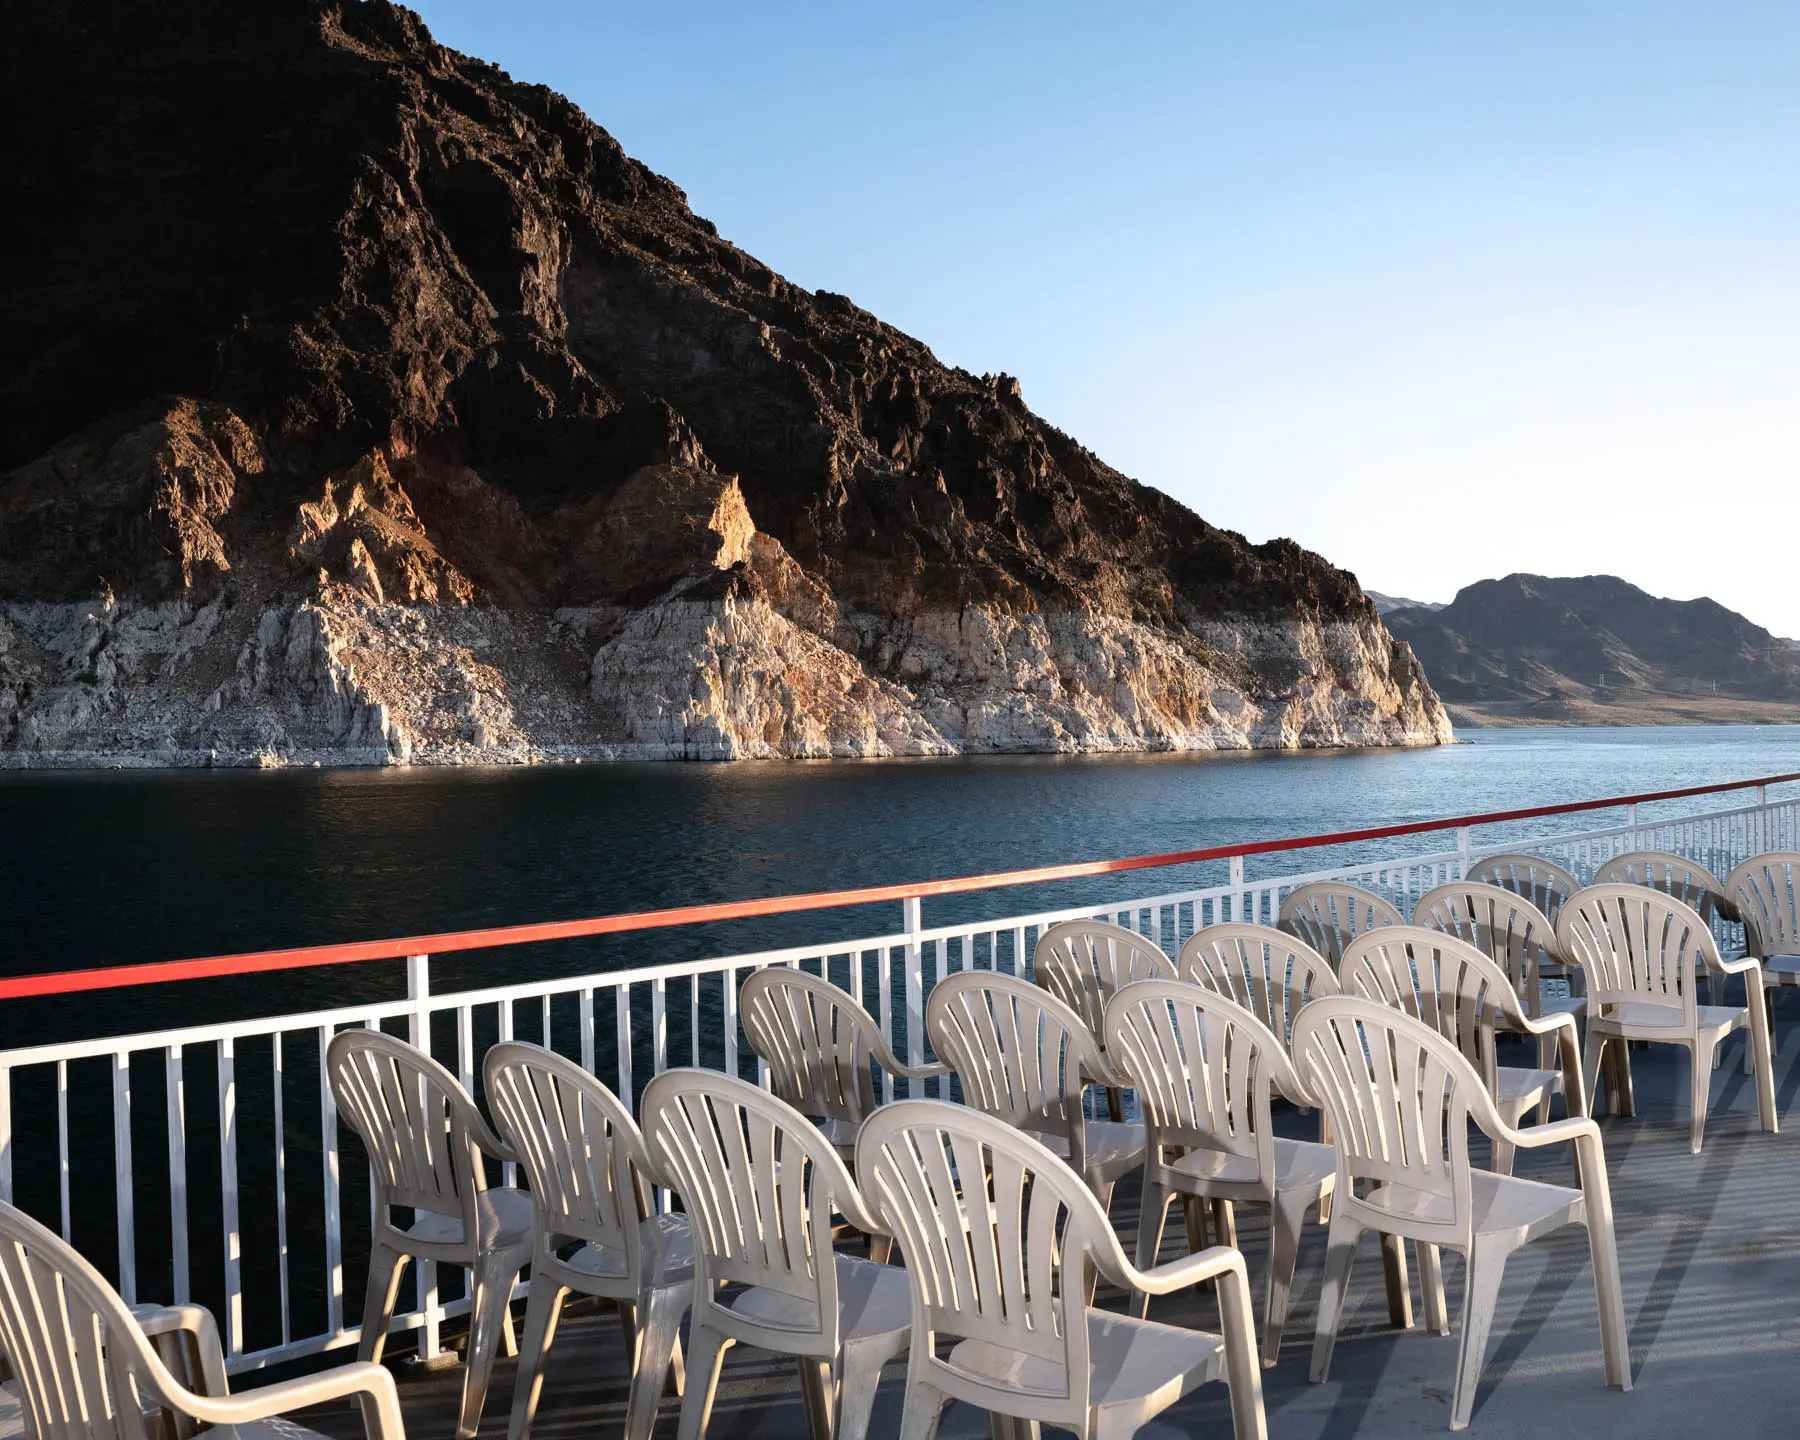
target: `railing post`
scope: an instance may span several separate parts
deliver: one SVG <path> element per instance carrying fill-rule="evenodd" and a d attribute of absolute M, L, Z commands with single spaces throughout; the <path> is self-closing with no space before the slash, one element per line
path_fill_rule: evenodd
<path fill-rule="evenodd" d="M 1627 806 L 1627 827 L 1626 846 L 1627 850 L 1637 850 L 1640 846 L 1638 830 L 1639 822 L 1639 805 L 1634 802 Z"/>
<path fill-rule="evenodd" d="M 1228 860 L 1229 872 L 1228 882 L 1231 888 L 1230 903 L 1231 907 L 1230 919 L 1234 921 L 1244 920 L 1245 897 L 1244 892 L 1245 878 L 1244 857 L 1240 854 L 1230 856 Z"/>
<path fill-rule="evenodd" d="M 1472 827 L 1463 826 L 1456 828 L 1455 835 L 1458 858 L 1457 880 L 1466 879 L 1470 866 L 1472 842 Z"/>
<path fill-rule="evenodd" d="M 423 954 L 406 956 L 407 999 L 415 1004 L 408 1018 L 409 1042 L 429 1054 L 430 1048 L 430 955 Z M 440 1353 L 440 1312 L 435 1262 L 420 1259 L 416 1268 L 417 1303 L 424 1319 L 418 1342 L 418 1358 L 424 1362 L 433 1361 Z"/>
<path fill-rule="evenodd" d="M 903 898 L 903 928 L 907 936 L 904 977 L 908 1064 L 915 1066 L 923 1065 L 925 1059 L 924 1042 L 922 956 L 922 899 L 916 895 Z"/>

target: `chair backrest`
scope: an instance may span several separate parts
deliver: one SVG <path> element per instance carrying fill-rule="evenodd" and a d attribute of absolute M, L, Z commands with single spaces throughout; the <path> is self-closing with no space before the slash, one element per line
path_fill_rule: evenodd
<path fill-rule="evenodd" d="M 1626 1003 L 1667 1012 L 1659 1022 L 1691 1031 L 1697 1022 L 1696 974 L 1700 965 L 1718 966 L 1719 954 L 1709 926 L 1693 909 L 1660 891 L 1645 886 L 1615 883 L 1588 887 L 1569 900 L 1558 923 L 1559 944 L 1566 956 L 1584 967 L 1590 1006 L 1608 1007 Z"/>
<path fill-rule="evenodd" d="M 484 1060 L 485 1091 L 500 1134 L 519 1156 L 531 1190 L 541 1239 L 553 1251 L 562 1240 L 582 1240 L 622 1252 L 627 1266 L 622 1280 L 634 1288 L 642 1265 L 640 1223 L 650 1213 L 642 1173 L 647 1161 L 643 1138 L 628 1107 L 613 1092 L 574 1061 L 543 1048 L 520 1042 L 503 1042 L 490 1048 Z"/>
<path fill-rule="evenodd" d="M 999 1119 L 941 1100 L 909 1100 L 886 1105 L 861 1129 L 856 1162 L 870 1201 L 898 1242 L 913 1295 L 912 1367 L 943 1393 L 1009 1415 L 1088 1430 L 1091 1379 L 1084 1285 L 1091 1255 L 1118 1244 L 1102 1210 L 1076 1172 L 1043 1145 Z M 974 1339 L 1028 1358 L 1013 1384 L 987 1383 L 939 1358 L 951 1340 Z"/>
<path fill-rule="evenodd" d="M 1292 1099 L 1305 1100 L 1283 1042 L 1252 1011 L 1219 994 L 1180 979 L 1137 982 L 1121 990 L 1106 1007 L 1108 1058 L 1134 1082 L 1141 1102 L 1152 1160 L 1165 1161 L 1165 1147 L 1213 1150 L 1254 1162 L 1256 1172 L 1243 1181 L 1264 1201 L 1273 1199 L 1276 1176 L 1271 1101 L 1272 1087 Z"/>
<path fill-rule="evenodd" d="M 401 1206 L 463 1217 L 463 1236 L 474 1237 L 474 1198 L 486 1185 L 485 1171 L 471 1136 L 487 1128 L 469 1097 L 452 1073 L 417 1047 L 377 1030 L 351 1029 L 336 1034 L 327 1048 L 327 1079 L 340 1114 L 362 1140 L 374 1178 L 378 1213 L 386 1220 L 388 1207 Z"/>
<path fill-rule="evenodd" d="M 1696 862 L 1670 852 L 1636 851 L 1617 856 L 1600 866 L 1594 873 L 1594 884 L 1622 883 L 1643 885 L 1658 889 L 1689 906 L 1710 923 L 1715 917 L 1728 923 L 1736 923 L 1740 918 L 1737 908 L 1730 900 L 1721 881 L 1709 870 Z"/>
<path fill-rule="evenodd" d="M 1531 901 L 1515 891 L 1484 882 L 1460 881 L 1438 886 L 1421 897 L 1414 909 L 1413 924 L 1451 935 L 1479 949 L 1503 969 L 1519 995 L 1529 1003 L 1529 985 L 1534 968 L 1565 963 L 1555 941 L 1554 924 Z"/>
<path fill-rule="evenodd" d="M 787 1103 L 738 1078 L 702 1068 L 668 1069 L 647 1084 L 640 1107 L 645 1141 L 653 1174 L 681 1197 L 696 1247 L 694 1306 L 706 1308 L 722 1333 L 751 1342 L 766 1328 L 779 1329 L 777 1347 L 785 1352 L 834 1356 L 838 1349 L 839 1327 L 837 1274 L 832 1245 L 833 1213 L 840 1208 L 853 1223 L 863 1223 L 864 1206 L 850 1174 L 832 1145 L 808 1119 Z M 799 1302 L 789 1327 L 764 1327 L 718 1304 L 717 1288 L 723 1282 L 763 1288 Z"/>
<path fill-rule="evenodd" d="M 1521 1028 L 1526 1017 L 1510 976 L 1478 948 L 1442 931 L 1402 925 L 1369 933 L 1350 943 L 1340 975 L 1344 994 L 1385 1003 L 1424 1022 L 1450 1042 L 1476 1069 L 1491 1094 L 1497 1083 L 1494 1031 Z"/>
<path fill-rule="evenodd" d="M 0 1203 L 0 1348 L 12 1366 L 13 1382 L 29 1435 L 38 1440 L 150 1440 L 145 1411 L 163 1403 L 178 1406 L 187 1393 L 163 1365 L 127 1307 L 103 1276 L 64 1240 L 11 1205 Z"/>
<path fill-rule="evenodd" d="M 1575 876 L 1566 869 L 1543 857 L 1525 853 L 1504 853 L 1481 858 L 1468 867 L 1464 880 L 1495 885 L 1521 895 L 1545 915 L 1554 927 L 1565 902 L 1582 888 Z"/>
<path fill-rule="evenodd" d="M 773 966 L 754 971 L 744 982 L 740 994 L 743 1027 L 752 1049 L 768 1064 L 773 1092 L 808 1116 L 858 1122 L 874 1111 L 876 1099 L 870 1059 L 891 1058 L 890 1048 L 874 1019 L 848 992 L 819 977 L 795 969 Z"/>
<path fill-rule="evenodd" d="M 1087 1079 L 1103 1061 L 1100 1045 L 1077 1014 L 1054 995 L 1030 983 L 997 971 L 961 971 L 937 982 L 926 1001 L 926 1029 L 937 1057 L 950 1065 L 958 1077 L 965 1103 L 1020 1129 L 1067 1139 L 1070 1163 L 1081 1173 L 1085 1170 L 1085 1130 L 1083 1100 Z"/>
<path fill-rule="evenodd" d="M 1286 1046 L 1290 1039 L 1292 1018 L 1303 1004 L 1325 995 L 1339 993 L 1340 987 L 1332 964 L 1305 942 L 1285 932 L 1257 924 L 1228 922 L 1198 930 L 1182 947 L 1177 963 L 1179 978 L 1225 997 L 1253 1012 Z"/>
<path fill-rule="evenodd" d="M 1724 882 L 1724 889 L 1746 927 L 1746 943 L 1749 953 L 1761 958 L 1777 955 L 1800 954 L 1800 852 L 1771 852 L 1751 857 L 1734 868 Z"/>
<path fill-rule="evenodd" d="M 1323 999 L 1303 1009 L 1295 1023 L 1294 1058 L 1302 1079 L 1328 1116 L 1338 1168 L 1334 1204 L 1344 1209 L 1347 1218 L 1376 1229 L 1394 1230 L 1394 1212 L 1371 1203 L 1356 1181 L 1407 1188 L 1405 1234 L 1467 1250 L 1474 1235 L 1468 1120 L 1496 1134 L 1500 1118 L 1481 1078 L 1456 1046 L 1423 1021 L 1379 1001 L 1348 995 Z"/>
<path fill-rule="evenodd" d="M 1060 923 L 1043 932 L 1034 948 L 1032 964 L 1035 981 L 1078 1014 L 1100 1044 L 1107 1001 L 1126 985 L 1141 980 L 1175 978 L 1176 964 L 1151 940 L 1127 928 L 1102 921 L 1081 919 Z"/>
<path fill-rule="evenodd" d="M 1341 966 L 1344 947 L 1352 938 L 1378 927 L 1403 924 L 1406 918 L 1388 901 L 1370 891 L 1343 881 L 1319 881 L 1299 886 L 1283 899 L 1278 909 L 1277 928 L 1302 939 L 1336 968 Z"/>

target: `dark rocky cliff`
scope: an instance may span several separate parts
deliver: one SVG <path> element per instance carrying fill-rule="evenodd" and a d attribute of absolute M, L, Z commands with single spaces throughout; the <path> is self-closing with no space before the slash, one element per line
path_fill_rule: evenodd
<path fill-rule="evenodd" d="M 1350 576 L 1285 540 L 1255 547 L 1118 473 L 1027 409 L 1015 381 L 954 370 L 844 297 L 801 290 L 742 252 L 562 97 L 436 45 L 412 13 L 384 3 L 124 3 L 34 5 L 13 17 L 1 101 L 20 146 L 10 184 L 14 259 L 0 282 L 0 741 L 15 757 L 147 752 L 443 758 L 501 753 L 854 754 L 992 749 L 1435 742 L 1449 733 L 1436 696 Z"/>

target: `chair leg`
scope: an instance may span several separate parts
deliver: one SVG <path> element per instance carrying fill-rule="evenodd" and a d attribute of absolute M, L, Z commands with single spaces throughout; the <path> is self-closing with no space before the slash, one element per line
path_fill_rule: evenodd
<path fill-rule="evenodd" d="M 539 1274 L 535 1274 L 528 1301 L 524 1339 L 514 1386 L 513 1402 L 508 1431 L 508 1440 L 528 1440 L 533 1425 L 542 1387 L 544 1363 L 554 1339 L 567 1290 Z"/>
<path fill-rule="evenodd" d="M 1612 1098 L 1611 1089 L 1603 1090 L 1600 1084 L 1607 1041 L 1590 1026 L 1585 1041 L 1582 1066 L 1586 1091 L 1589 1101 L 1589 1115 L 1597 1117 L 1601 1111 L 1604 1103 Z"/>
<path fill-rule="evenodd" d="M 1136 1265 L 1141 1270 L 1148 1270 L 1156 1265 L 1166 1224 L 1167 1208 L 1173 1196 L 1169 1189 L 1146 1178 L 1142 1189 L 1136 1248 Z M 1135 1318 L 1146 1319 L 1149 1296 L 1143 1291 L 1134 1291 L 1130 1298 L 1130 1313 Z"/>
<path fill-rule="evenodd" d="M 1623 1302 L 1620 1270 L 1610 1206 L 1610 1195 L 1605 1204 L 1589 1203 L 1586 1223 L 1594 1272 L 1606 1383 L 1626 1390 L 1632 1389 L 1629 1337 Z"/>
<path fill-rule="evenodd" d="M 510 1301 L 510 1293 L 518 1267 L 511 1252 L 499 1251 L 480 1255 L 475 1266 L 471 1311 L 471 1325 L 466 1356 L 461 1416 L 458 1429 L 459 1440 L 467 1440 L 478 1432 L 488 1382 Z"/>
<path fill-rule="evenodd" d="M 1414 1325 L 1406 1255 L 1406 1242 L 1402 1237 L 1383 1233 L 1380 1241 L 1384 1271 L 1384 1279 L 1388 1302 L 1390 1323 L 1401 1329 L 1409 1329 Z"/>
<path fill-rule="evenodd" d="M 682 1287 L 670 1287 L 651 1291 L 640 1311 L 642 1324 L 629 1393 L 625 1440 L 650 1440 L 660 1400 L 672 1371 L 679 1368 L 679 1325 L 688 1305 L 688 1292 Z M 680 1375 L 675 1378 L 679 1391 Z"/>
<path fill-rule="evenodd" d="M 1538 1068 L 1544 1070 L 1554 1070 L 1558 1068 L 1558 1036 L 1552 1032 L 1538 1037 Z M 1537 1124 L 1548 1123 L 1551 1117 L 1552 1091 L 1547 1089 L 1538 1106 Z M 1570 1104 L 1565 1097 L 1565 1107 Z M 1510 1169 L 1504 1172 L 1495 1172 L 1510 1174 Z M 1574 1114 L 1571 1108 L 1568 1113 Z"/>
<path fill-rule="evenodd" d="M 833 1440 L 834 1400 L 834 1379 L 831 1363 L 812 1357 L 797 1357 L 796 1361 L 811 1440 Z"/>
<path fill-rule="evenodd" d="M 1271 1209 L 1271 1254 L 1261 1362 L 1265 1368 L 1275 1366 L 1279 1358 L 1298 1255 L 1300 1234 L 1311 1197 L 1304 1192 L 1296 1194 L 1277 1190 Z"/>
<path fill-rule="evenodd" d="M 1429 1333 L 1446 1337 L 1450 1332 L 1443 1282 L 1440 1250 L 1437 1245 L 1420 1242 L 1419 1247 L 1419 1263 L 1426 1327 Z"/>
<path fill-rule="evenodd" d="M 1123 1091 L 1115 1087 L 1108 1087 L 1106 1091 L 1109 1119 L 1114 1122 L 1123 1122 L 1124 1118 Z"/>
<path fill-rule="evenodd" d="M 1702 1042 L 1695 1042 L 1690 1045 L 1691 1154 L 1701 1153 L 1710 1095 L 1711 1074 L 1716 1047 Z"/>
<path fill-rule="evenodd" d="M 899 1440 L 936 1440 L 942 1414 L 947 1402 L 945 1397 L 933 1387 L 913 1381 L 909 1372 L 904 1398 Z"/>
<path fill-rule="evenodd" d="M 1779 1133 L 1779 1123 L 1774 1086 L 1772 1033 L 1760 972 L 1751 971 L 1746 976 L 1745 981 L 1748 1016 L 1747 1052 L 1755 1064 L 1760 1126 L 1765 1133 Z"/>
<path fill-rule="evenodd" d="M 359 1360 L 379 1362 L 384 1349 L 388 1330 L 397 1301 L 399 1287 L 409 1256 L 379 1243 L 373 1249 L 370 1257 L 365 1309 L 359 1346 Z"/>
<path fill-rule="evenodd" d="M 866 1440 L 884 1363 L 893 1355 L 859 1344 L 845 1349 L 840 1356 L 839 1367 L 841 1378 L 837 1403 L 836 1426 L 837 1440 Z"/>
<path fill-rule="evenodd" d="M 1322 1284 L 1309 1377 L 1314 1384 L 1324 1381 L 1327 1377 L 1345 1303 L 1356 1250 L 1363 1234 L 1362 1226 L 1344 1219 L 1340 1210 L 1333 1217 L 1328 1238 L 1324 1278 Z"/>
<path fill-rule="evenodd" d="M 1237 1248 L 1238 1244 L 1233 1203 L 1228 1200 L 1212 1200 L 1210 1206 L 1214 1232 L 1220 1245 Z"/>
<path fill-rule="evenodd" d="M 1453 1391 L 1451 1427 L 1454 1431 L 1466 1428 L 1469 1422 L 1483 1365 L 1501 1281 L 1509 1251 L 1491 1243 L 1486 1245 L 1477 1237 L 1467 1257 L 1463 1311 L 1456 1378 Z"/>
<path fill-rule="evenodd" d="M 690 1323 L 687 1385 L 680 1411 L 677 1440 L 700 1440 L 709 1422 L 725 1351 L 735 1342 L 699 1322 L 697 1316 Z"/>

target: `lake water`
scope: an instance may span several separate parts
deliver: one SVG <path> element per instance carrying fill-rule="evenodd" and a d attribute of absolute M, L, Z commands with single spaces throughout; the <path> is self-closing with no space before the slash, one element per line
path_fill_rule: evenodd
<path fill-rule="evenodd" d="M 1175 850 L 1745 778 L 1800 769 L 1800 727 L 1468 730 L 1465 744 L 1428 750 L 1190 756 L 1010 757 L 920 761 L 353 771 L 22 773 L 0 775 L 1 973 L 12 974 L 525 922 Z M 897 904 L 476 957 L 448 963 L 445 978 L 519 979 L 898 929 Z M 927 902 L 927 922 L 1209 883 L 1224 873 L 1218 865 Z M 301 1005 L 393 992 L 392 979 L 339 970 L 256 981 L 249 991 L 189 986 L 178 992 L 183 1007 L 266 1002 L 272 985 Z M 101 1012 L 91 1003 L 15 1007 L 14 1021 L 83 1028 Z M 1264 873 L 1316 858 L 1274 856 Z M 157 1024 L 174 995 L 147 1001 Z"/>

